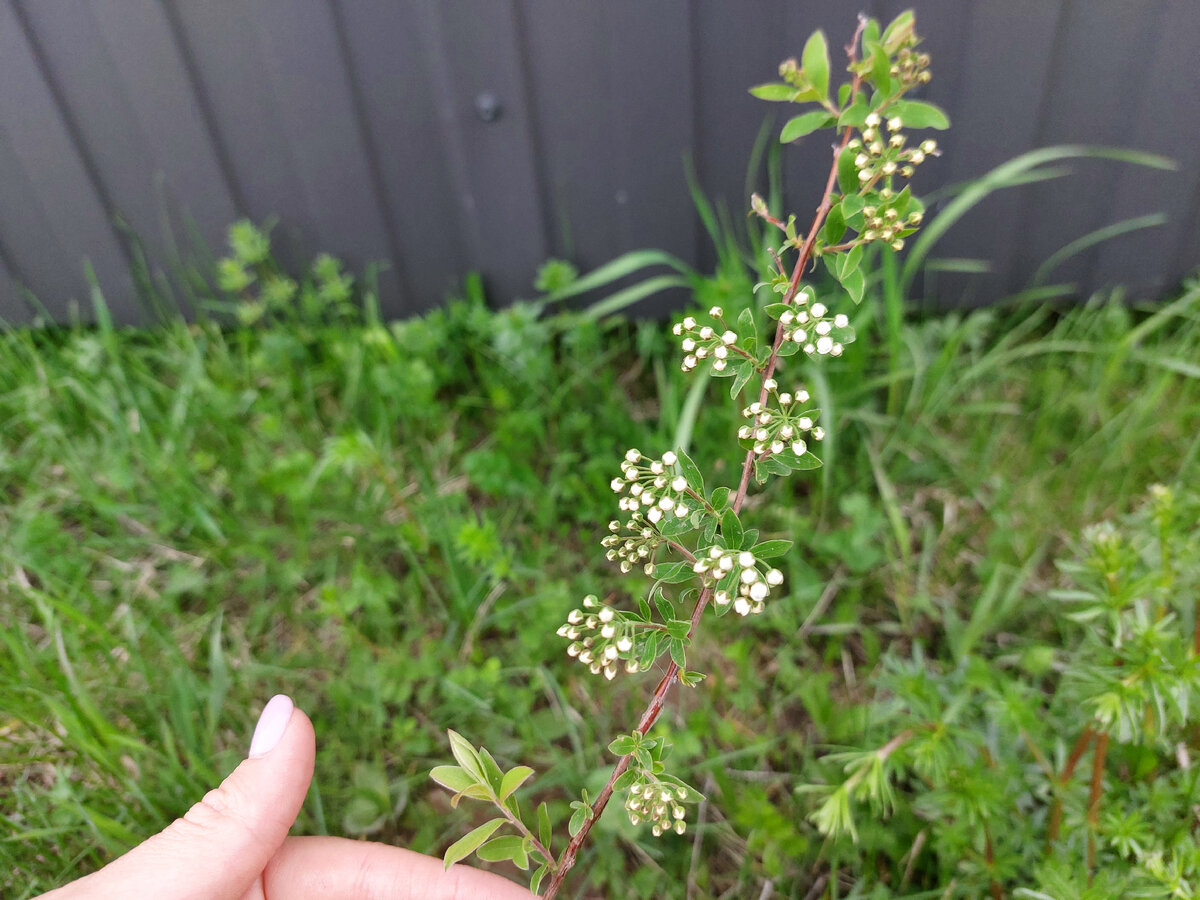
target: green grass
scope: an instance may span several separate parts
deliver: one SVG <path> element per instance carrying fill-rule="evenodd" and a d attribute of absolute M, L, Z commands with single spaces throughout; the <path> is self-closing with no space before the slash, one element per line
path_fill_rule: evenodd
<path fill-rule="evenodd" d="M 629 590 L 598 549 L 613 500 L 607 484 L 628 446 L 659 452 L 675 442 L 681 414 L 694 458 L 711 477 L 735 482 L 737 410 L 722 382 L 698 389 L 680 372 L 662 327 L 567 313 L 539 318 L 533 305 L 493 313 L 472 281 L 463 298 L 421 319 L 389 324 L 347 313 L 268 316 L 248 325 L 170 322 L 149 330 L 116 329 L 102 312 L 95 327 L 0 332 L 0 797 L 0 882 L 9 896 L 31 896 L 99 865 L 178 815 L 242 757 L 260 703 L 285 690 L 313 717 L 319 739 L 317 777 L 299 829 L 366 837 L 440 854 L 478 810 L 454 809 L 426 773 L 447 758 L 447 727 L 487 746 L 503 765 L 530 764 L 558 822 L 581 786 L 595 787 L 607 742 L 634 721 L 655 681 L 654 675 L 603 683 L 569 661 L 552 632 L 584 593 Z M 758 896 L 769 879 L 777 896 L 803 896 L 831 858 L 806 816 L 813 803 L 791 789 L 813 775 L 818 754 L 863 732 L 869 678 L 887 650 L 921 640 L 930 652 L 953 657 L 1036 620 L 1057 550 L 1085 524 L 1128 507 L 1152 483 L 1192 479 L 1200 452 L 1200 285 L 1151 311 L 1100 299 L 1075 309 L 1032 307 L 906 320 L 894 308 L 903 275 L 885 261 L 855 322 L 860 338 L 839 361 L 804 375 L 824 409 L 826 468 L 772 488 L 749 506 L 766 531 L 798 541 L 785 566 L 791 592 L 753 622 L 710 624 L 694 658 L 710 679 L 676 696 L 664 718 L 675 745 L 675 771 L 709 793 L 703 825 L 679 840 L 641 837 L 617 814 L 601 820 L 575 883 L 577 896 L 685 897 Z M 746 303 L 750 277 L 728 259 L 712 279 L 684 272 L 700 306 Z"/>

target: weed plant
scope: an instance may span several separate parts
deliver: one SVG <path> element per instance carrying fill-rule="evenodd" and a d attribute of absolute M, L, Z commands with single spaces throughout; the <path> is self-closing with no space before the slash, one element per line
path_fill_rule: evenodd
<path fill-rule="evenodd" d="M 500 764 L 537 770 L 529 802 L 566 822 L 573 792 L 604 788 L 599 751 L 643 712 L 646 695 L 632 682 L 595 679 L 547 635 L 582 595 L 616 596 L 626 581 L 594 549 L 613 507 L 611 460 L 630 447 L 682 447 L 713 482 L 730 479 L 728 438 L 744 421 L 723 383 L 678 372 L 678 351 L 657 323 L 630 324 L 611 315 L 663 286 L 688 286 L 699 314 L 767 306 L 758 223 L 736 238 L 702 205 L 722 252 L 717 272 L 701 276 L 662 254 L 640 253 L 578 278 L 562 265 L 547 273 L 545 301 L 490 310 L 475 278 L 446 307 L 409 322 L 380 322 L 369 285 L 326 259 L 292 285 L 270 259 L 267 234 L 242 224 L 209 290 L 209 317 L 139 330 L 114 327 L 97 292 L 95 325 L 0 331 L 0 882 L 6 895 L 29 897 L 99 865 L 180 814 L 239 760 L 257 701 L 285 689 L 311 714 L 321 737 L 316 780 L 299 828 L 383 840 L 438 854 L 486 818 L 481 805 L 452 807 L 427 776 L 443 755 L 446 726 L 488 746 Z M 889 249 L 865 256 L 854 344 L 802 375 L 822 411 L 824 466 L 808 478 L 772 482 L 747 505 L 764 540 L 791 539 L 778 595 L 735 630 L 699 631 L 687 652 L 709 675 L 661 713 L 673 739 L 672 772 L 701 793 L 684 836 L 646 842 L 623 815 L 598 819 L 572 877 L 573 896 L 686 897 L 1068 897 L 1193 896 L 1197 737 L 1174 689 L 1105 725 L 1096 702 L 1136 669 L 1144 646 L 1158 687 L 1194 666 L 1197 457 L 1200 453 L 1200 285 L 1188 284 L 1166 305 L 1146 309 L 1112 294 L 1073 307 L 1032 303 L 1068 291 L 1060 285 L 988 310 L 917 318 L 908 313 L 937 236 L 986 193 L 1088 149 L 1045 150 L 951 196 L 899 262 Z M 661 273 L 581 311 L 556 312 L 558 302 L 655 264 Z M 941 770 L 922 769 L 934 722 L 949 736 Z M 860 764 L 912 729 L 881 763 L 882 780 Z M 1095 806 L 1093 775 L 1100 731 L 1108 734 Z M 822 813 L 843 787 L 850 817 Z M 874 815 L 872 785 L 891 813 Z"/>

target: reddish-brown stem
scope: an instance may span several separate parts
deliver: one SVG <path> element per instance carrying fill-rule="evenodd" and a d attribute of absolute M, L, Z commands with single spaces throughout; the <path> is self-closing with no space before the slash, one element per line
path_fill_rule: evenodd
<path fill-rule="evenodd" d="M 994 846 L 988 829 L 985 824 L 983 831 L 985 842 L 985 860 L 989 869 L 994 868 L 995 862 Z M 990 880 L 990 892 L 993 900 L 1003 900 L 1003 892 L 1000 884 L 993 876 Z"/>
<path fill-rule="evenodd" d="M 612 795 L 615 783 L 629 768 L 633 756 L 627 755 L 619 760 L 604 787 L 592 805 L 591 814 L 579 831 L 571 838 L 543 895 L 544 900 L 553 900 L 576 861 L 578 852 L 594 824 L 603 813 Z M 810 229 L 793 270 L 790 283 L 782 303 L 791 303 L 798 291 L 800 280 L 809 260 L 817 234 L 831 206 L 831 198 L 837 179 L 838 159 L 851 137 L 852 129 L 848 127 L 834 150 L 832 163 L 823 195 Z M 667 668 L 637 726 L 636 732 L 646 734 L 657 719 L 664 705 L 667 694 L 677 679 L 681 669 L 673 660 Z M 739 512 L 746 499 L 755 454 L 750 450 L 744 459 L 740 482 L 731 506 L 735 513 Z M 782 322 L 777 328 L 774 343 L 764 371 L 759 401 L 765 404 L 767 397 L 766 380 L 770 378 L 775 369 L 784 329 Z M 706 586 L 701 591 L 692 611 L 688 637 L 694 634 L 712 593 L 712 587 Z M 857 58 L 856 50 L 867 19 L 860 17 L 859 24 L 846 50 L 852 65 Z M 852 82 L 851 96 L 856 95 L 861 83 L 861 76 L 855 75 Z"/>
<path fill-rule="evenodd" d="M 1047 854 L 1051 851 L 1060 833 L 1062 816 L 1062 792 L 1068 784 L 1089 744 L 1097 733 L 1089 724 L 1083 729 L 1057 778 L 1057 783 L 1054 787 L 1054 794 L 1049 815 L 1047 838 Z"/>
<path fill-rule="evenodd" d="M 1088 840 L 1088 860 L 1089 880 L 1090 884 L 1095 864 L 1095 837 L 1098 826 L 1099 812 L 1102 795 L 1104 767 L 1109 739 L 1108 734 L 1102 732 L 1097 735 L 1093 757 L 1092 770 L 1087 817 L 1089 827 Z"/>

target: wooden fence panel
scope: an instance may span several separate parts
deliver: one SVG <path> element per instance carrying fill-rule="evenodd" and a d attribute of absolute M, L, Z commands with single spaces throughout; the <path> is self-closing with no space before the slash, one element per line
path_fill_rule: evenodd
<path fill-rule="evenodd" d="M 284 264 L 294 267 L 324 249 L 359 267 L 382 261 L 382 308 L 396 316 L 436 306 L 467 270 L 481 270 L 495 303 L 528 294 L 538 263 L 553 254 L 590 269 L 627 250 L 656 246 L 706 268 L 716 255 L 694 212 L 683 165 L 690 158 L 700 187 L 739 221 L 745 212 L 749 154 L 764 120 L 777 128 L 787 110 L 749 97 L 747 86 L 771 79 L 780 59 L 798 54 L 809 31 L 821 26 L 837 49 L 853 30 L 852 8 L 835 0 L 403 0 L 0 0 L 0 320 L 27 319 L 26 287 L 59 319 L 87 295 L 82 260 L 90 259 L 118 319 L 134 321 L 140 313 L 130 273 L 132 231 L 158 267 L 169 269 L 194 235 L 218 252 L 233 218 L 277 219 L 274 235 Z M 1162 172 L 1100 162 L 1076 163 L 1077 176 L 1000 193 L 969 214 L 936 248 L 934 257 L 978 260 L 991 266 L 989 275 L 930 274 L 918 302 L 967 307 L 1024 287 L 1050 253 L 1105 224 L 1162 211 L 1167 224 L 1116 238 L 1064 262 L 1049 279 L 1075 283 L 1080 294 L 1119 280 L 1143 297 L 1167 291 L 1200 261 L 1200 96 L 1193 65 L 1200 34 L 1194 0 L 866 0 L 868 11 L 885 18 L 911 4 L 936 62 L 926 97 L 946 107 L 956 127 L 941 137 L 946 155 L 923 166 L 917 184 L 924 193 L 980 175 L 1030 148 L 1057 143 L 1097 143 L 1153 150 L 1179 159 L 1179 172 Z M 828 157 L 828 141 L 815 136 L 787 149 L 782 173 L 789 207 L 802 215 L 814 205 Z M 762 170 L 749 174 L 753 187 L 766 188 Z"/>

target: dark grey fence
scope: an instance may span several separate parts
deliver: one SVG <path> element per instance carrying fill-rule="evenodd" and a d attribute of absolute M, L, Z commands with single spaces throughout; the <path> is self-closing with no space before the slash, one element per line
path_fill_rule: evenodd
<path fill-rule="evenodd" d="M 326 249 L 356 264 L 385 260 L 384 310 L 397 316 L 429 308 L 465 271 L 482 270 L 497 302 L 528 291 L 536 265 L 552 254 L 591 268 L 630 248 L 659 247 L 703 265 L 712 251 L 691 206 L 682 160 L 690 153 L 705 192 L 741 212 L 748 155 L 764 116 L 778 111 L 745 93 L 819 26 L 839 45 L 852 29 L 858 4 L 830 0 L 15 0 L 0 0 L 0 318 L 25 318 L 24 287 L 58 317 L 87 296 L 82 261 L 88 259 L 119 318 L 137 317 L 131 263 L 139 254 L 135 233 L 155 266 L 168 266 L 180 244 L 198 237 L 218 248 L 232 219 L 278 217 L 277 236 L 292 260 Z M 973 302 L 1019 286 L 1052 251 L 1107 223 L 1161 210 L 1168 224 L 1107 242 L 1068 262 L 1054 277 L 1092 287 L 1120 280 L 1142 293 L 1161 292 L 1200 260 L 1200 88 L 1196 72 L 1200 11 L 1195 0 L 863 0 L 869 12 L 886 17 L 911 4 L 935 62 L 929 98 L 948 109 L 956 127 L 944 136 L 945 157 L 922 168 L 922 189 L 970 178 L 1029 148 L 1062 142 L 1114 144 L 1164 152 L 1181 162 L 1171 173 L 1090 161 L 1071 179 L 1034 185 L 992 199 L 964 220 L 938 249 L 941 256 L 988 259 L 994 272 L 971 283 L 939 281 L 940 303 Z M 793 209 L 809 209 L 828 147 L 816 137 L 788 154 L 785 176 Z"/>

